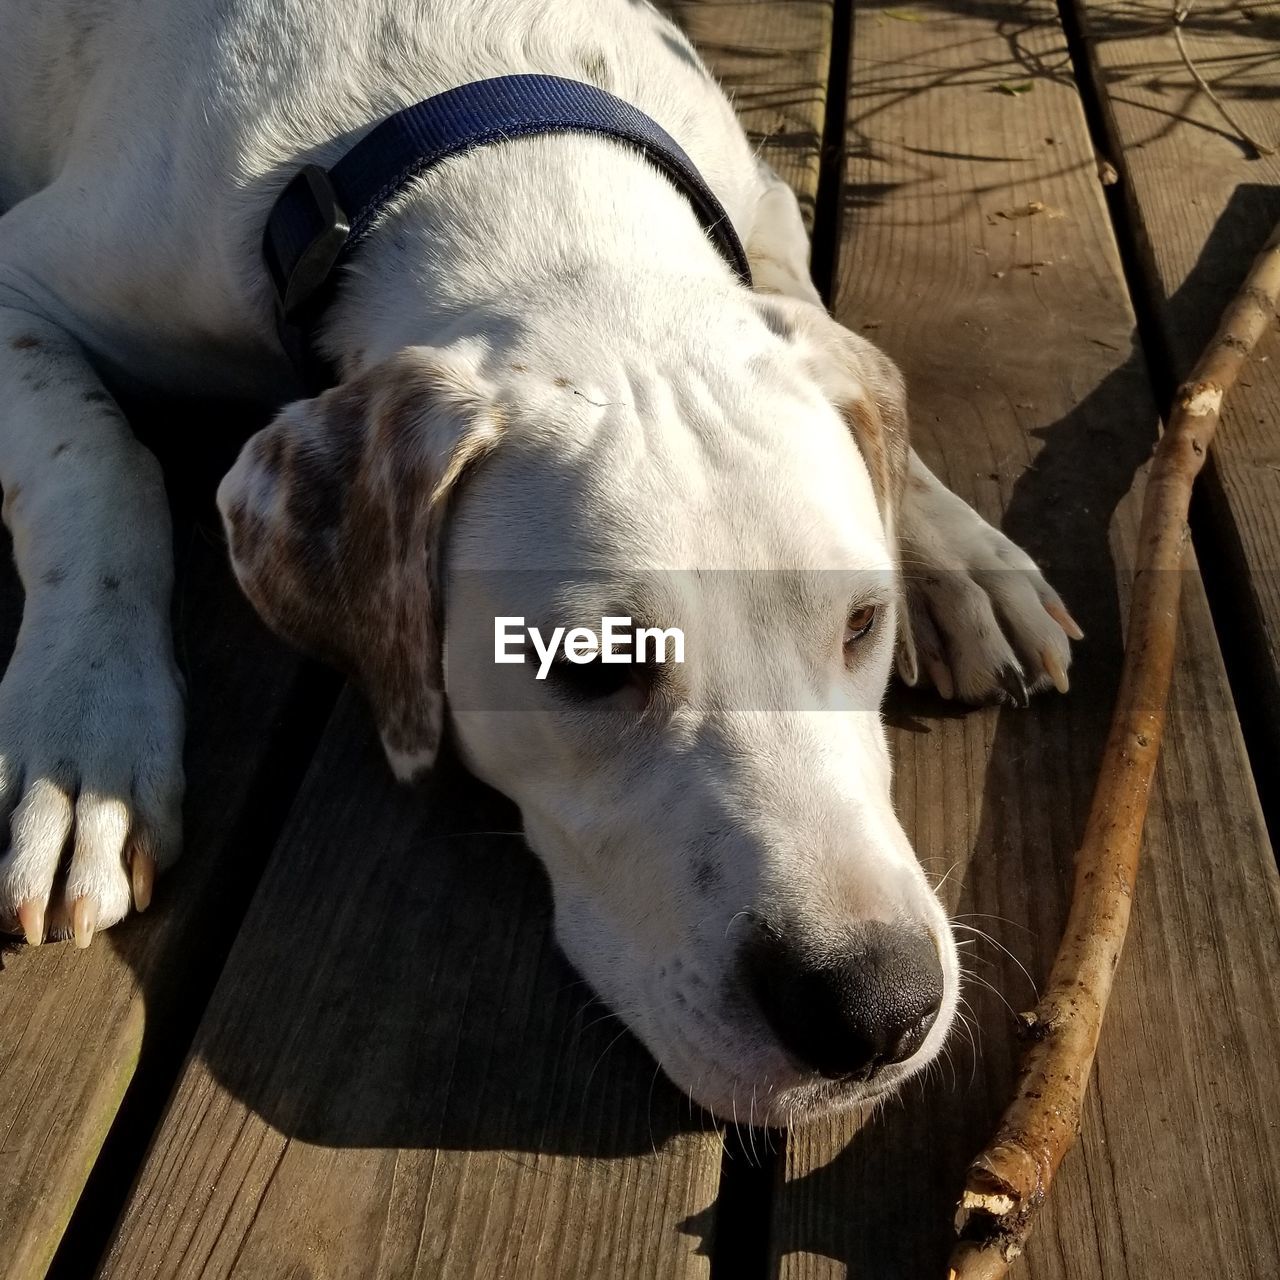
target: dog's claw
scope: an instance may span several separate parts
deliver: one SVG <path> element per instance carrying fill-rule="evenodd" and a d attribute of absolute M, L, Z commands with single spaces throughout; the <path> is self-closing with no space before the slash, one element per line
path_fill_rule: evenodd
<path fill-rule="evenodd" d="M 156 869 L 155 859 L 150 855 L 136 850 L 132 858 L 130 867 L 132 891 L 135 909 L 139 912 L 145 911 L 151 903 Z"/>
<path fill-rule="evenodd" d="M 85 895 L 76 899 L 72 908 L 72 930 L 76 948 L 85 949 L 91 944 L 97 922 L 97 906 L 93 899 Z"/>
<path fill-rule="evenodd" d="M 1084 639 L 1084 632 L 1062 603 L 1056 600 L 1049 600 L 1044 602 L 1045 611 L 1056 621 L 1071 640 L 1078 641 Z"/>
<path fill-rule="evenodd" d="M 911 646 L 906 644 L 899 644 L 895 656 L 896 665 L 900 678 L 909 687 L 914 687 L 919 681 L 919 672 L 917 658 Z"/>
<path fill-rule="evenodd" d="M 955 695 L 954 684 L 950 670 L 945 663 L 937 659 L 930 658 L 925 660 L 927 669 L 935 687 L 940 696 L 947 700 L 952 700 Z"/>
<path fill-rule="evenodd" d="M 1021 708 L 1028 708 L 1030 697 L 1026 684 L 1021 672 L 1014 666 L 1005 666 L 996 673 L 996 682 L 1007 698 L 1015 706 Z"/>
<path fill-rule="evenodd" d="M 44 938 L 45 926 L 45 907 L 39 900 L 29 900 L 17 908 L 17 916 L 28 945 L 35 947 L 41 945 Z"/>
<path fill-rule="evenodd" d="M 1069 681 L 1066 673 L 1057 655 L 1050 649 L 1044 649 L 1041 654 L 1041 659 L 1044 669 L 1059 692 L 1065 694 L 1069 691 Z"/>

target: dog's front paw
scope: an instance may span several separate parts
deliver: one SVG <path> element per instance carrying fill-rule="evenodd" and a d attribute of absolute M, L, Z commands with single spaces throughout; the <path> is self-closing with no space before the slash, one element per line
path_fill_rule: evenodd
<path fill-rule="evenodd" d="M 1007 537 L 946 488 L 914 458 L 903 509 L 901 555 L 907 612 L 897 665 L 908 684 L 927 678 L 943 696 L 973 703 L 1005 701 L 1025 707 L 1031 694 L 1052 686 L 1066 693 L 1071 659 L 1070 642 L 1084 635 L 1032 559 Z"/>
<path fill-rule="evenodd" d="M 87 946 L 95 932 L 150 904 L 154 874 L 178 857 L 181 829 L 183 699 L 180 680 L 166 641 L 145 645 L 109 626 L 90 636 L 85 628 L 42 628 L 31 633 L 25 623 L 18 648 L 0 686 L 0 833 L 7 831 L 6 851 L 0 861 L 0 930 L 24 935 L 29 943 L 73 936 L 78 946 Z"/>

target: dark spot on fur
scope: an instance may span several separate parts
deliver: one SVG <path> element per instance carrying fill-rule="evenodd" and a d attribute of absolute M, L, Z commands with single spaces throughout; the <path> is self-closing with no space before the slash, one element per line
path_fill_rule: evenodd
<path fill-rule="evenodd" d="M 258 445 L 257 452 L 260 465 L 272 477 L 278 476 L 283 468 L 287 448 L 283 432 L 277 431 L 268 431 L 263 434 Z"/>
<path fill-rule="evenodd" d="M 375 450 L 385 450 L 388 457 L 409 460 L 416 451 L 424 416 L 434 391 L 433 387 L 426 385 L 405 387 L 375 406 L 360 398 L 350 401 L 350 410 L 344 425 L 347 452 L 356 459 L 364 447 L 362 421 L 371 416 L 372 445 Z"/>
<path fill-rule="evenodd" d="M 41 580 L 44 584 L 52 587 L 60 585 L 66 578 L 65 570 L 59 567 L 55 567 L 46 571 L 42 576 Z"/>
<path fill-rule="evenodd" d="M 55 761 L 50 772 L 54 783 L 65 785 L 73 780 L 78 772 L 76 764 L 71 758 L 62 757 Z"/>
<path fill-rule="evenodd" d="M 611 81 L 608 60 L 603 50 L 598 48 L 588 48 L 580 51 L 577 57 L 578 65 L 583 74 L 584 79 L 602 88 L 609 88 Z"/>
<path fill-rule="evenodd" d="M 247 505 L 242 503 L 228 513 L 230 543 L 233 555 L 240 559 L 250 555 L 255 548 L 263 546 L 270 537 L 270 532 L 264 520 L 259 514 L 248 509 Z"/>
<path fill-rule="evenodd" d="M 313 553 L 320 559 L 310 565 L 313 572 L 324 574 L 331 571 L 330 554 L 324 547 L 328 534 L 342 523 L 348 491 L 357 459 L 348 459 L 346 448 L 325 452 L 301 450 L 294 457 L 285 494 L 286 510 L 290 521 L 300 538 L 302 551 L 310 562 Z"/>
<path fill-rule="evenodd" d="M 333 401 L 328 434 L 320 441 L 291 449 L 282 479 L 286 515 L 290 526 L 289 541 L 296 571 L 308 582 L 307 592 L 318 598 L 328 592 L 336 570 L 335 559 L 346 553 L 345 540 L 351 532 L 346 526 L 349 504 L 360 502 L 352 496 L 360 470 L 363 439 L 361 414 L 365 400 L 347 395 Z"/>
<path fill-rule="evenodd" d="M 49 380 L 44 377 L 33 377 L 26 374 L 22 379 L 34 392 L 39 392 L 45 390 L 49 385 Z"/>
<path fill-rule="evenodd" d="M 120 580 L 117 576 L 111 575 L 105 575 L 101 578 L 100 583 L 103 589 L 109 591 L 114 591 L 118 590 L 121 584 Z"/>
<path fill-rule="evenodd" d="M 708 893 L 717 888 L 721 883 L 723 878 L 721 869 L 715 861 L 709 858 L 702 858 L 695 864 L 694 873 L 694 885 L 699 892 Z"/>
<path fill-rule="evenodd" d="M 89 665 L 89 669 L 93 671 L 101 670 L 103 665 L 102 659 L 95 658 L 90 661 Z"/>
<path fill-rule="evenodd" d="M 51 451 L 51 457 L 56 458 L 60 456 L 70 448 L 70 444 L 67 442 L 61 442 Z"/>
<path fill-rule="evenodd" d="M 788 341 L 793 340 L 795 333 L 795 327 L 790 317 L 783 308 L 771 303 L 757 300 L 757 309 L 767 327 L 777 336 Z"/>
<path fill-rule="evenodd" d="M 100 403 L 106 403 L 110 401 L 110 396 L 105 391 L 99 390 L 91 390 L 83 394 L 83 398 L 84 402 L 93 404 Z"/>
<path fill-rule="evenodd" d="M 565 388 L 571 385 L 570 384 L 569 380 L 562 376 L 554 379 L 553 384 L 559 388 Z"/>
<path fill-rule="evenodd" d="M 33 335 L 19 335 L 11 340 L 11 347 L 16 350 L 31 350 L 41 348 L 43 344 L 39 338 Z"/>

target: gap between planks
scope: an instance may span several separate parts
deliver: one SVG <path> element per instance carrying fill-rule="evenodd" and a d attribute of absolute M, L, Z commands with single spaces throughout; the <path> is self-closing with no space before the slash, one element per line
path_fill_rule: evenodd
<path fill-rule="evenodd" d="M 1110 0 L 1062 0 L 1084 97 L 1100 147 L 1114 161 L 1120 180 L 1108 191 L 1147 350 L 1152 357 L 1162 406 L 1170 402 L 1264 238 L 1280 218 L 1280 156 L 1261 157 L 1230 135 L 1214 108 L 1192 88 L 1169 30 Z M 1280 543 L 1280 452 L 1274 445 L 1274 424 L 1280 414 L 1280 333 L 1273 331 L 1260 345 L 1225 407 L 1223 422 L 1194 498 L 1191 523 L 1226 664 L 1273 844 L 1280 829 L 1280 789 L 1273 785 L 1275 759 L 1280 749 Z M 1276 128 L 1275 17 L 1242 9 L 1191 11 L 1184 30 L 1189 46 L 1232 100 L 1232 110 L 1255 133 Z M 1186 190 L 1186 174 L 1195 175 L 1194 192 Z"/>

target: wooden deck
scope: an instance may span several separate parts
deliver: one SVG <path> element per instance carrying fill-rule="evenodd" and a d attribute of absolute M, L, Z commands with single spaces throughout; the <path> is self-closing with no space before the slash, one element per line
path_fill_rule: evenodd
<path fill-rule="evenodd" d="M 392 784 L 359 700 L 267 637 L 230 580 L 212 503 L 214 480 L 254 421 L 224 408 L 198 433 L 208 456 L 170 458 L 180 553 L 179 653 L 191 688 L 187 854 L 146 917 L 112 930 L 83 954 L 63 945 L 7 952 L 0 975 L 0 1277 L 162 1278 L 591 1278 L 941 1277 L 959 1176 L 1007 1097 L 1016 1051 L 1009 1010 L 1027 1007 L 1055 947 L 1115 685 L 1141 484 L 1159 414 L 1280 210 L 1280 158 L 1253 159 L 1192 85 L 1171 38 L 1164 0 L 858 3 L 824 0 L 683 0 L 671 6 L 724 80 L 771 161 L 796 186 L 815 231 L 815 274 L 839 317 L 897 357 L 909 377 L 917 445 L 939 474 L 1040 558 L 1086 628 L 1068 697 L 964 714 L 927 696 L 892 695 L 899 805 L 926 867 L 946 869 L 949 908 L 1002 943 L 971 948 L 979 1040 L 858 1135 L 839 1123 L 741 1140 L 694 1115 L 637 1044 L 594 1005 L 551 944 L 548 890 L 507 803 L 446 765 L 423 797 Z M 1193 524 L 1201 571 L 1188 569 L 1176 684 L 1129 946 L 1099 1056 L 1084 1127 L 1018 1274 L 1038 1279 L 1280 1276 L 1280 901 L 1273 848 L 1280 704 L 1280 333 L 1271 333 L 1230 402 Z M 1254 132 L 1280 142 L 1280 4 L 1194 9 L 1185 29 L 1192 56 Z M 21 595 L 10 574 L 0 591 L 0 630 L 12 642 Z"/>

